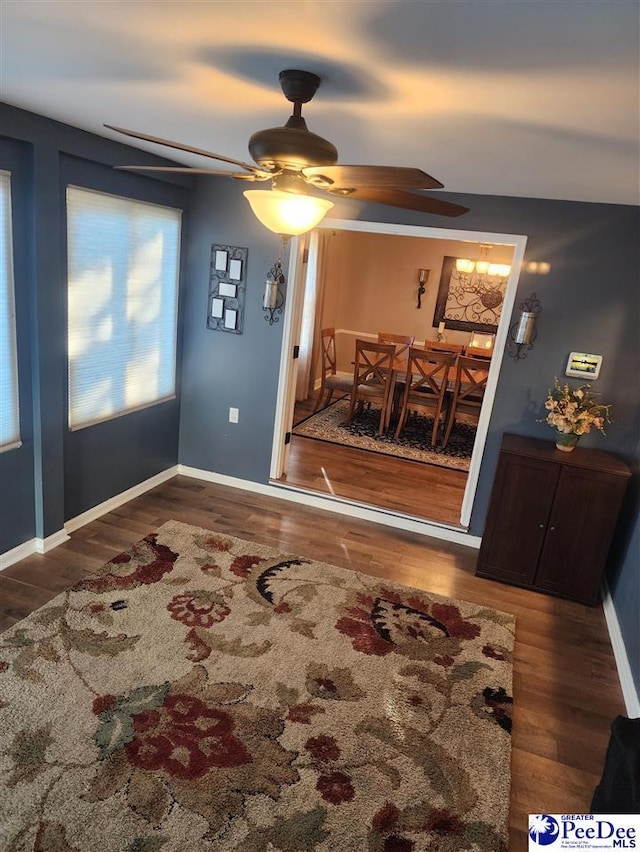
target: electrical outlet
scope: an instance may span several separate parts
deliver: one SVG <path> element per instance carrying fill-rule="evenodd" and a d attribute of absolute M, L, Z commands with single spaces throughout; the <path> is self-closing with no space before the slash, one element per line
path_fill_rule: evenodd
<path fill-rule="evenodd" d="M 239 409 L 234 407 L 229 407 L 229 422 L 234 423 L 238 423 L 239 417 Z"/>

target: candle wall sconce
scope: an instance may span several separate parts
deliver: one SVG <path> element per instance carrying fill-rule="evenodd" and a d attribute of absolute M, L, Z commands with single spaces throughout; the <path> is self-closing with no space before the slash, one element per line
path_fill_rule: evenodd
<path fill-rule="evenodd" d="M 279 258 L 267 274 L 265 285 L 263 303 L 264 319 L 271 325 L 280 321 L 278 314 L 282 314 L 285 298 L 285 288 L 286 280 L 283 272 L 281 259 Z"/>
<path fill-rule="evenodd" d="M 536 320 L 542 310 L 541 304 L 535 292 L 519 305 L 520 315 L 518 320 L 512 324 L 509 330 L 509 338 L 507 344 L 507 354 L 515 360 L 519 360 L 527 357 L 523 349 L 531 350 L 537 337 Z"/>
<path fill-rule="evenodd" d="M 422 297 L 425 293 L 426 285 L 431 270 L 422 268 L 418 270 L 418 280 L 417 303 L 417 309 L 421 309 L 421 303 Z"/>

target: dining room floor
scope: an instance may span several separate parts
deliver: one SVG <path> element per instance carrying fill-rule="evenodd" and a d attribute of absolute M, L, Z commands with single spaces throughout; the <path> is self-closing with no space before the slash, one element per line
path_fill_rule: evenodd
<path fill-rule="evenodd" d="M 285 473 L 279 482 L 306 490 L 455 527 L 460 527 L 461 506 L 467 479 L 466 471 L 413 461 L 333 443 L 292 435 Z M 295 403 L 294 426 L 312 414 L 314 399 Z"/>

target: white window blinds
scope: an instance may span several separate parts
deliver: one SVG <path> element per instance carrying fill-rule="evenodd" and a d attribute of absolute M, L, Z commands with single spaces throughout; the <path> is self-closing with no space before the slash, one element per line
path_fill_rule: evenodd
<path fill-rule="evenodd" d="M 75 430 L 173 397 L 175 393 L 178 282 L 181 211 L 152 204 L 69 186 L 67 190 L 69 427 Z"/>
<path fill-rule="evenodd" d="M 11 210 L 11 182 L 9 173 L 0 171 L 0 451 L 7 450 L 20 445 L 18 402 L 18 387 L 13 267 L 13 256 Z"/>

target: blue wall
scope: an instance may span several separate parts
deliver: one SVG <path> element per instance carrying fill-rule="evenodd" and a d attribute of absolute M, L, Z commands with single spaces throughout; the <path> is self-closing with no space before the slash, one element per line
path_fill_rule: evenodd
<path fill-rule="evenodd" d="M 93 426 L 75 431 L 64 429 L 64 515 L 67 520 L 177 463 L 179 412 L 181 335 L 179 335 L 176 398 Z M 86 187 L 172 207 L 185 206 L 185 192 L 169 184 L 124 172 L 114 171 L 111 167 L 74 156 L 62 155 L 60 159 L 60 207 L 64 210 L 64 195 L 67 184 Z M 57 304 L 62 308 L 58 321 L 66 329 L 66 282 L 63 278 L 63 287 Z M 67 394 L 65 389 L 63 422 L 68 422 Z M 62 246 L 62 268 L 66 269 L 66 245 Z M 183 216 L 183 235 L 187 229 Z"/>
<path fill-rule="evenodd" d="M 34 537 L 45 538 L 64 528 L 64 521 L 177 463 L 179 398 L 72 434 L 67 429 L 66 402 L 67 396 L 65 228 L 64 195 L 66 181 L 184 208 L 188 201 L 190 180 L 171 176 L 161 180 L 112 171 L 112 165 L 140 162 L 159 164 L 166 162 L 119 144 L 1 103 L 0 122 L 4 135 L 0 140 L 0 168 L 15 171 L 17 180 L 14 187 L 15 215 L 16 286 L 20 361 L 22 448 L 0 455 L 0 553 Z"/>
<path fill-rule="evenodd" d="M 261 307 L 265 276 L 277 258 L 280 241 L 256 220 L 236 183 L 225 179 L 198 182 L 191 209 L 192 219 L 188 249 L 184 312 L 185 332 L 179 457 L 182 464 L 263 483 L 268 481 L 276 404 L 278 373 L 282 340 L 281 323 L 268 326 Z M 212 243 L 248 247 L 244 326 L 242 335 L 207 329 L 209 259 Z M 239 408 L 239 424 L 228 423 L 229 407 Z"/>

